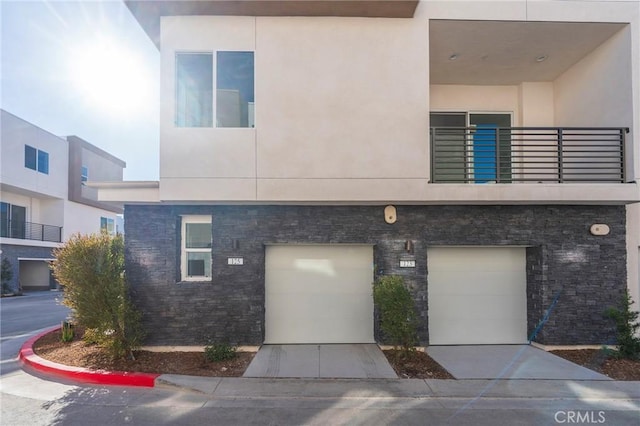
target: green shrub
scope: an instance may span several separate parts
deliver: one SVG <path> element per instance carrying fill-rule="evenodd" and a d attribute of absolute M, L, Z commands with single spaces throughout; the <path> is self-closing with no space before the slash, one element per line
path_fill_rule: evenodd
<path fill-rule="evenodd" d="M 2 294 L 8 294 L 12 292 L 10 285 L 10 283 L 13 277 L 13 269 L 11 263 L 5 256 L 0 263 L 0 272 L 1 286 Z"/>
<path fill-rule="evenodd" d="M 206 360 L 210 362 L 221 361 L 227 360 L 235 358 L 237 348 L 227 344 L 211 343 L 205 347 L 204 355 Z"/>
<path fill-rule="evenodd" d="M 61 336 L 60 340 L 65 343 L 68 343 L 72 341 L 74 337 L 74 332 L 73 325 L 67 321 L 63 321 L 62 323 L 61 330 Z"/>
<path fill-rule="evenodd" d="M 143 335 L 140 323 L 140 315 L 130 301 L 124 268 L 124 242 L 122 236 L 111 236 L 106 233 L 87 235 L 76 234 L 61 247 L 54 250 L 55 261 L 52 266 L 56 280 L 65 286 L 63 303 L 73 310 L 75 320 L 78 325 L 95 331 L 93 337 L 97 343 L 106 348 L 115 359 L 129 355 L 133 358 L 133 350 L 138 347 Z"/>
<path fill-rule="evenodd" d="M 83 334 L 82 339 L 86 344 L 91 345 L 99 345 L 101 340 L 100 336 L 100 332 L 99 332 L 95 329 L 85 329 Z"/>
<path fill-rule="evenodd" d="M 417 318 L 413 299 L 408 289 L 405 287 L 403 278 L 399 276 L 383 276 L 374 284 L 373 291 L 374 303 L 378 308 L 380 316 L 380 327 L 382 331 L 396 349 L 401 348 L 404 355 L 406 355 L 412 350 L 417 342 Z"/>
<path fill-rule="evenodd" d="M 619 358 L 640 359 L 640 337 L 638 337 L 638 331 L 640 328 L 640 323 L 638 320 L 639 312 L 632 309 L 633 301 L 629 293 L 628 289 L 625 289 L 625 294 L 622 299 L 619 308 L 610 307 L 605 312 L 605 316 L 614 320 L 616 327 L 616 334 L 618 346 L 618 350 L 608 352 Z"/>

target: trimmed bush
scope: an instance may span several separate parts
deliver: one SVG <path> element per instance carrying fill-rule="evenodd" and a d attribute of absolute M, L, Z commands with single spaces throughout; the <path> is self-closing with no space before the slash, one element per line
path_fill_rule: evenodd
<path fill-rule="evenodd" d="M 227 344 L 221 344 L 211 343 L 205 347 L 205 359 L 210 362 L 221 361 L 227 360 L 235 358 L 236 354 L 236 348 L 231 346 Z"/>
<path fill-rule="evenodd" d="M 382 331 L 396 349 L 400 348 L 405 355 L 409 353 L 417 342 L 417 316 L 415 310 L 414 302 L 409 291 L 404 284 L 403 278 L 399 276 L 383 276 L 374 284 L 373 291 L 374 303 L 378 308 L 380 316 L 380 327 Z"/>
<path fill-rule="evenodd" d="M 1 286 L 2 294 L 9 294 L 13 292 L 10 286 L 11 281 L 13 278 L 13 270 L 11 262 L 5 257 L 3 257 L 0 266 L 0 272 Z"/>
<path fill-rule="evenodd" d="M 87 235 L 76 234 L 63 246 L 54 250 L 55 261 L 52 266 L 56 280 L 65 286 L 63 304 L 72 309 L 76 323 L 86 328 L 96 342 L 107 349 L 115 359 L 127 355 L 133 357 L 133 350 L 138 347 L 143 335 L 140 323 L 140 315 L 130 301 L 124 268 L 124 243 L 122 235 L 112 236 L 106 233 Z"/>
<path fill-rule="evenodd" d="M 618 350 L 609 352 L 616 357 L 621 358 L 636 359 L 640 359 L 640 337 L 638 337 L 638 331 L 640 328 L 640 323 L 638 320 L 639 312 L 632 309 L 633 301 L 629 293 L 628 289 L 625 289 L 625 294 L 622 299 L 619 308 L 610 307 L 605 312 L 605 316 L 614 320 L 616 327 L 616 331 Z"/>

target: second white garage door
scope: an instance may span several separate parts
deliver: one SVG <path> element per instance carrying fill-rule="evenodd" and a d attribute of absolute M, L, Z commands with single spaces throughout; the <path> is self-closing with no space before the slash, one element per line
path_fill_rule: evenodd
<path fill-rule="evenodd" d="M 429 317 L 429 340 L 431 345 L 472 344 L 521 344 L 527 342 L 526 287 L 526 249 L 510 247 L 439 247 L 428 249 L 428 295 Z"/>
<path fill-rule="evenodd" d="M 266 247 L 265 296 L 265 343 L 276 344 L 317 343 L 373 343 L 373 304 L 372 293 L 373 271 L 373 247 L 356 245 L 275 245 Z"/>

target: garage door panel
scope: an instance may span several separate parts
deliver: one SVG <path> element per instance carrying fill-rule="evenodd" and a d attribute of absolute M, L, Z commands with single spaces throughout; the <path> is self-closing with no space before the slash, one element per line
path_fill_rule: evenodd
<path fill-rule="evenodd" d="M 373 304 L 371 287 L 373 279 L 373 246 L 317 245 L 293 246 L 269 246 L 266 251 L 265 302 L 265 343 L 373 343 Z"/>
<path fill-rule="evenodd" d="M 438 304 L 429 304 L 429 317 L 433 315 L 446 317 L 451 316 L 454 311 L 457 316 L 466 318 L 487 317 L 497 316 L 500 317 L 514 317 L 521 318 L 522 309 L 526 309 L 526 305 L 513 303 L 513 297 L 502 295 L 498 296 L 488 295 L 478 295 L 474 294 L 467 297 L 455 294 L 438 297 Z M 500 309 L 496 309 L 495 304 L 500 305 Z"/>
<path fill-rule="evenodd" d="M 526 343 L 526 249 L 509 247 L 447 247 L 428 249 L 428 284 L 430 344 Z"/>
<path fill-rule="evenodd" d="M 505 342 L 502 336 L 520 332 L 520 329 L 513 329 L 512 322 L 506 322 L 501 319 L 488 320 L 481 323 L 475 322 L 470 323 L 467 319 L 458 319 L 456 320 L 446 319 L 449 323 L 446 331 L 436 331 L 430 332 L 430 340 L 435 340 L 440 345 L 479 344 L 510 344 L 513 342 Z M 519 341 L 518 343 L 526 343 L 526 341 Z"/>
<path fill-rule="evenodd" d="M 499 277 L 495 277 L 489 282 L 474 285 L 469 287 L 458 281 L 450 282 L 446 288 L 429 289 L 430 294 L 445 296 L 449 295 L 453 296 L 466 295 L 476 295 L 480 296 L 491 295 L 495 296 L 504 295 L 513 295 L 520 294 L 522 289 L 517 285 L 506 285 L 498 281 Z M 518 282 L 522 278 L 519 276 L 507 277 L 503 275 L 503 278 L 511 280 L 510 282 Z M 429 274 L 429 281 L 431 282 L 441 280 L 446 278 L 433 277 Z"/>

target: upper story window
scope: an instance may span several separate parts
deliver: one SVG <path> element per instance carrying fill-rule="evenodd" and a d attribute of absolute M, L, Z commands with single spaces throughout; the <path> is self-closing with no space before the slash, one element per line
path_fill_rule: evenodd
<path fill-rule="evenodd" d="M 254 53 L 242 51 L 218 51 L 216 57 L 216 119 L 217 127 L 255 127 L 254 118 Z"/>
<path fill-rule="evenodd" d="M 181 278 L 188 281 L 209 280 L 211 277 L 211 259 L 212 233 L 211 216 L 182 216 L 181 266 Z"/>
<path fill-rule="evenodd" d="M 84 183 L 88 181 L 88 168 L 85 166 L 81 166 L 81 182 Z"/>
<path fill-rule="evenodd" d="M 106 231 L 108 234 L 113 235 L 115 234 L 115 223 L 114 219 L 105 217 L 101 217 L 100 220 L 100 227 L 101 231 Z"/>
<path fill-rule="evenodd" d="M 176 58 L 176 127 L 213 127 L 213 67 L 211 53 L 177 53 Z"/>
<path fill-rule="evenodd" d="M 23 239 L 25 238 L 26 220 L 26 207 L 11 204 L 4 202 L 0 202 L 0 236 L 5 237 Z"/>
<path fill-rule="evenodd" d="M 45 174 L 49 174 L 49 154 L 46 152 L 35 148 L 25 144 L 25 167 Z"/>
<path fill-rule="evenodd" d="M 254 114 L 254 53 L 242 51 L 218 51 L 215 56 L 216 84 L 215 92 L 216 118 L 216 127 L 238 128 L 255 127 Z M 213 104 L 214 100 L 213 77 L 214 58 L 212 53 L 176 53 L 176 127 L 213 127 Z"/>

